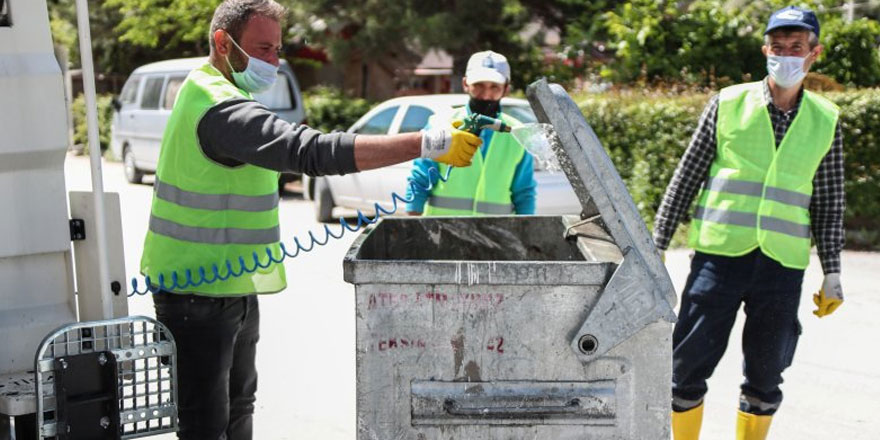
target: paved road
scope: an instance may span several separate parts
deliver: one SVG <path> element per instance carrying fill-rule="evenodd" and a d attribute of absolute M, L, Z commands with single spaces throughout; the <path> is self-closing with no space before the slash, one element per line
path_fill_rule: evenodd
<path fill-rule="evenodd" d="M 260 376 L 255 425 L 255 439 L 297 439 L 351 440 L 355 439 L 354 288 L 342 280 L 342 258 L 354 238 L 353 234 L 285 263 L 291 286 L 283 293 L 261 299 L 262 337 L 257 360 Z M 880 357 L 875 346 L 880 327 L 880 298 L 876 281 L 880 266 L 880 254 L 845 252 L 843 258 L 843 284 L 847 302 L 833 316 L 820 320 L 811 315 L 812 305 L 808 295 L 822 283 L 821 270 L 815 257 L 805 277 L 805 291 L 800 312 L 803 331 L 793 366 L 786 372 L 785 401 L 771 429 L 771 439 L 810 440 L 837 438 L 852 440 L 880 439 Z M 740 376 L 740 318 L 731 338 L 728 354 L 716 370 L 707 398 L 703 439 L 732 439 Z M 146 230 L 152 186 L 126 184 L 119 163 L 104 163 L 105 189 L 121 193 L 126 265 L 130 274 L 136 273 Z M 313 219 L 312 204 L 290 193 L 281 203 L 282 240 L 292 243 L 294 235 L 321 227 Z M 68 190 L 88 190 L 90 186 L 88 159 L 70 156 L 66 162 Z M 670 251 L 667 265 L 679 292 L 687 275 L 689 262 L 688 251 Z M 153 315 L 150 298 L 137 297 L 130 301 L 131 314 Z"/>

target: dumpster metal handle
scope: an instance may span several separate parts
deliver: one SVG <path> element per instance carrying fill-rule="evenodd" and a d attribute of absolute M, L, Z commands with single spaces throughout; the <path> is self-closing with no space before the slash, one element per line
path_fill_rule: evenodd
<path fill-rule="evenodd" d="M 443 405 L 444 409 L 448 414 L 458 416 L 472 416 L 495 417 L 502 418 L 509 417 L 513 418 L 534 417 L 543 417 L 564 414 L 575 414 L 579 412 L 580 408 L 580 399 L 574 397 L 564 405 L 556 406 L 514 407 L 463 407 L 453 399 L 446 399 Z"/>

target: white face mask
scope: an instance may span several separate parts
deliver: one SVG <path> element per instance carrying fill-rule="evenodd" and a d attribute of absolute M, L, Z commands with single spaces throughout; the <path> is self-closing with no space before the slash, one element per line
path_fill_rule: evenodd
<path fill-rule="evenodd" d="M 273 85 L 277 78 L 277 74 L 279 67 L 272 64 L 251 56 L 240 47 L 230 35 L 230 41 L 243 53 L 248 57 L 248 63 L 246 69 L 242 72 L 236 72 L 229 61 L 228 54 L 226 58 L 230 68 L 232 76 L 237 86 L 250 93 L 259 93 L 268 89 Z"/>
<path fill-rule="evenodd" d="M 774 81 L 776 85 L 784 89 L 790 88 L 798 84 L 806 75 L 804 68 L 806 59 L 805 57 L 779 56 L 767 55 L 767 70 L 769 75 Z"/>

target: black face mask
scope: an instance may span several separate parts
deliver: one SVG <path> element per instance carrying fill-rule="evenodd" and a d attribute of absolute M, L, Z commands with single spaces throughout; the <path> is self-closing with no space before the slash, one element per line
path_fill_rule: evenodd
<path fill-rule="evenodd" d="M 469 107 L 472 112 L 495 118 L 500 110 L 500 100 L 484 100 L 471 97 L 468 104 Z"/>

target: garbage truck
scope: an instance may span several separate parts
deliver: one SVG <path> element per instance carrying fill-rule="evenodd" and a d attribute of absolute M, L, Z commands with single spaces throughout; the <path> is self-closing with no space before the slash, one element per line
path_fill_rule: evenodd
<path fill-rule="evenodd" d="M 67 192 L 63 167 L 68 146 L 68 105 L 61 68 L 53 51 L 46 0 L 1 0 L 0 9 L 0 192 L 0 314 L 0 439 L 56 438 L 61 439 L 134 438 L 176 430 L 175 355 L 173 337 L 161 324 L 149 318 L 128 316 L 119 196 L 102 192 L 100 149 L 97 142 L 94 79 L 85 0 L 77 2 L 86 99 L 88 107 L 93 192 Z"/>

